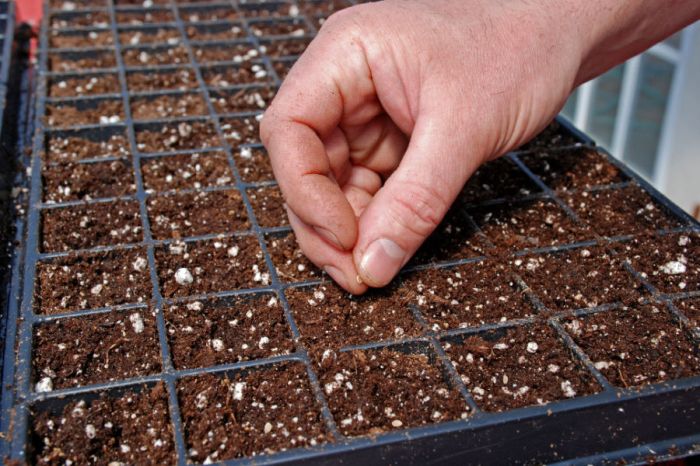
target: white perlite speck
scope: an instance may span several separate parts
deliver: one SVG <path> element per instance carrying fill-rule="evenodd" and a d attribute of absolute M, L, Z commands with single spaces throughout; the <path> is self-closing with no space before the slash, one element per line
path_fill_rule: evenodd
<path fill-rule="evenodd" d="M 268 422 L 264 425 L 264 433 L 266 433 L 267 434 L 271 432 L 272 428 L 272 424 Z"/>
<path fill-rule="evenodd" d="M 261 349 L 263 349 L 265 345 L 269 343 L 269 338 L 265 336 L 261 337 L 258 343 L 258 347 Z"/>
<path fill-rule="evenodd" d="M 53 386 L 52 379 L 48 377 L 44 377 L 36 384 L 35 389 L 36 392 L 49 392 L 53 390 Z"/>
<path fill-rule="evenodd" d="M 683 262 L 679 261 L 670 261 L 665 264 L 661 267 L 661 271 L 666 274 L 673 275 L 682 274 L 686 272 L 686 266 Z"/>
<path fill-rule="evenodd" d="M 535 342 L 530 342 L 527 344 L 526 351 L 533 354 L 537 352 L 538 348 L 538 344 Z"/>
<path fill-rule="evenodd" d="M 246 385 L 245 382 L 238 382 L 234 384 L 233 393 L 233 399 L 236 400 L 242 400 L 243 398 L 243 391 Z"/>
<path fill-rule="evenodd" d="M 88 439 L 91 439 L 95 438 L 96 434 L 96 430 L 95 426 L 91 424 L 87 424 L 85 427 L 85 432 Z"/>
<path fill-rule="evenodd" d="M 548 367 L 548 371 L 552 373 L 556 373 L 559 372 L 560 368 L 561 367 L 555 364 L 549 364 Z"/>
<path fill-rule="evenodd" d="M 239 255 L 240 249 L 238 246 L 233 246 L 229 248 L 227 252 L 230 257 L 235 257 Z"/>
<path fill-rule="evenodd" d="M 402 421 L 401 421 L 397 419 L 392 421 L 391 424 L 393 427 L 398 428 L 402 426 L 403 425 Z"/>
<path fill-rule="evenodd" d="M 142 333 L 144 329 L 144 322 L 140 314 L 138 313 L 134 313 L 129 316 L 129 319 L 136 334 L 137 333 Z"/>
<path fill-rule="evenodd" d="M 246 147 L 240 149 L 240 156 L 245 159 L 251 159 L 252 157 L 252 151 L 250 148 Z"/>
<path fill-rule="evenodd" d="M 175 278 L 176 282 L 180 285 L 185 285 L 193 283 L 193 277 L 190 271 L 186 268 L 179 268 L 175 273 Z"/>
<path fill-rule="evenodd" d="M 678 245 L 681 246 L 685 246 L 690 242 L 690 238 L 687 236 L 681 236 L 678 241 Z"/>
<path fill-rule="evenodd" d="M 132 265 L 134 270 L 139 272 L 143 271 L 146 268 L 147 264 L 147 260 L 141 257 L 137 257 L 133 263 Z"/>
<path fill-rule="evenodd" d="M 224 348 L 224 344 L 222 340 L 220 339 L 214 339 L 211 341 L 212 349 L 213 347 L 214 351 L 219 352 L 223 350 Z"/>
<path fill-rule="evenodd" d="M 95 295 L 99 295 L 101 292 L 103 288 L 103 286 L 102 284 L 98 284 L 91 288 L 91 294 Z"/>
<path fill-rule="evenodd" d="M 570 398 L 575 397 L 576 393 L 572 386 L 571 382 L 567 380 L 561 382 L 561 389 L 565 397 Z"/>

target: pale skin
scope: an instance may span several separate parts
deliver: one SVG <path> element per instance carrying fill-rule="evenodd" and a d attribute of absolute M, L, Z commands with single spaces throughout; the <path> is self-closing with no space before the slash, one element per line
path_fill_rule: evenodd
<path fill-rule="evenodd" d="M 551 121 L 576 86 L 600 74 L 700 18 L 700 3 L 696 0 L 507 0 L 387 0 L 353 7 L 332 15 L 290 72 L 263 119 L 260 133 L 286 201 L 291 224 L 304 254 L 345 289 L 356 294 L 388 284 L 439 223 L 469 177 L 484 162 L 493 159 L 529 140 Z"/>

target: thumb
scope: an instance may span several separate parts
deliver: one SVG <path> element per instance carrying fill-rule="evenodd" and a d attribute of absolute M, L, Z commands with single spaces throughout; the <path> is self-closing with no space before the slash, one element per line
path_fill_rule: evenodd
<path fill-rule="evenodd" d="M 439 224 L 466 181 L 480 164 L 482 158 L 469 151 L 462 124 L 460 130 L 454 128 L 456 119 L 445 118 L 444 112 L 439 118 L 420 117 L 417 121 L 407 150 L 400 164 L 377 193 L 360 217 L 358 225 L 358 239 L 352 254 L 360 279 L 369 286 L 380 287 L 388 284 Z"/>

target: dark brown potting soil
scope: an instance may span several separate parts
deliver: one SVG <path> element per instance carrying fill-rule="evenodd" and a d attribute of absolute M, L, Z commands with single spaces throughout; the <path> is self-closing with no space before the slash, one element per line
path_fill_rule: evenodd
<path fill-rule="evenodd" d="M 540 191 L 537 185 L 514 163 L 506 158 L 499 158 L 482 166 L 472 175 L 460 194 L 459 200 L 467 205 L 494 199 L 510 199 L 529 195 Z"/>
<path fill-rule="evenodd" d="M 194 116 L 200 116 L 208 113 L 207 106 L 203 98 L 200 94 L 189 94 L 160 95 L 156 97 L 132 98 L 131 102 L 132 116 L 135 120 L 153 120 L 177 117 Z"/>
<path fill-rule="evenodd" d="M 476 229 L 466 218 L 459 208 L 453 207 L 447 214 L 436 230 L 421 246 L 409 263 L 416 265 L 455 260 L 474 258 L 484 255 L 486 244 L 478 234 Z"/>
<path fill-rule="evenodd" d="M 89 159 L 97 159 L 109 157 L 120 158 L 129 157 L 130 153 L 128 141 L 123 129 L 110 134 L 98 135 L 93 132 L 83 133 L 66 133 L 65 136 L 56 134 L 47 137 L 46 152 L 42 155 L 46 162 L 71 162 Z"/>
<path fill-rule="evenodd" d="M 203 67 L 202 72 L 203 78 L 207 84 L 212 87 L 226 87 L 244 84 L 259 83 L 264 83 L 269 82 L 271 78 L 267 73 L 265 66 L 261 64 L 254 63 L 252 64 L 243 64 L 239 66 L 221 66 Z"/>
<path fill-rule="evenodd" d="M 269 56 L 273 58 L 301 55 L 309 44 L 311 42 L 311 38 L 290 38 L 286 39 L 277 39 L 261 40 L 261 49 Z"/>
<path fill-rule="evenodd" d="M 128 162 L 123 160 L 81 164 L 72 163 L 44 166 L 42 174 L 43 196 L 44 202 L 61 202 L 116 197 L 130 195 L 135 192 L 135 188 L 132 165 Z"/>
<path fill-rule="evenodd" d="M 580 142 L 574 137 L 556 121 L 553 121 L 540 133 L 530 141 L 517 149 L 519 151 L 532 151 L 544 149 L 548 149 L 552 147 L 558 147 L 574 145 Z"/>
<path fill-rule="evenodd" d="M 276 269 L 277 276 L 281 282 L 297 282 L 311 280 L 317 280 L 323 277 L 323 272 L 307 259 L 299 247 L 293 232 L 286 232 L 279 234 L 271 234 L 267 236 L 267 250 Z"/>
<path fill-rule="evenodd" d="M 194 150 L 220 146 L 221 144 L 215 128 L 212 123 L 205 121 L 184 121 L 179 123 L 170 123 L 157 126 L 149 125 L 136 130 L 137 146 L 140 152 L 164 152 L 178 150 Z"/>
<path fill-rule="evenodd" d="M 174 28 L 158 28 L 136 29 L 124 30 L 119 33 L 119 39 L 123 47 L 124 46 L 137 46 L 147 44 L 161 44 L 176 45 L 182 39 L 178 29 L 173 27 Z"/>
<path fill-rule="evenodd" d="M 51 15 L 50 20 L 49 20 L 51 28 L 58 29 L 62 29 L 80 27 L 107 28 L 109 26 L 110 22 L 109 14 L 105 11 L 81 11 L 83 12 L 67 13 L 58 13 Z"/>
<path fill-rule="evenodd" d="M 183 90 L 196 89 L 198 84 L 193 71 L 188 68 L 177 68 L 170 70 L 165 70 L 158 72 L 149 71 L 145 72 L 129 72 L 127 75 L 127 85 L 130 92 L 145 92 L 165 90 Z"/>
<path fill-rule="evenodd" d="M 186 49 L 182 46 L 169 46 L 167 47 L 150 47 L 130 48 L 122 50 L 123 59 L 126 66 L 133 67 L 145 67 L 157 65 L 181 65 L 191 63 Z"/>
<path fill-rule="evenodd" d="M 698 298 L 692 298 L 682 299 L 674 302 L 675 306 L 689 319 L 691 325 L 696 329 L 700 329 L 700 297 Z"/>
<path fill-rule="evenodd" d="M 66 127 L 82 125 L 115 124 L 124 120 L 124 113 L 122 101 L 117 99 L 113 100 L 100 100 L 92 104 L 71 104 L 67 103 L 57 104 L 51 104 L 47 106 L 46 116 L 46 121 L 47 125 L 57 127 Z"/>
<path fill-rule="evenodd" d="M 74 33 L 64 33 L 56 31 L 50 34 L 49 41 L 50 47 L 58 49 L 65 48 L 74 49 L 110 46 L 114 43 L 112 31 L 108 29 L 104 30 L 95 30 L 76 34 Z"/>
<path fill-rule="evenodd" d="M 223 44 L 213 44 L 193 46 L 194 54 L 197 61 L 201 63 L 230 62 L 239 63 L 246 62 L 258 58 L 260 54 L 253 44 L 246 42 L 241 43 Z"/>
<path fill-rule="evenodd" d="M 188 38 L 194 41 L 226 41 L 239 39 L 245 37 L 246 31 L 241 23 L 223 23 L 215 26 L 207 25 L 188 26 L 186 30 Z"/>
<path fill-rule="evenodd" d="M 282 20 L 273 22 L 265 21 L 250 21 L 249 24 L 250 29 L 253 35 L 260 37 L 265 36 L 276 36 L 280 35 L 287 36 L 293 36 L 297 37 L 309 34 L 309 29 L 303 19 L 295 19 L 291 20 Z"/>
<path fill-rule="evenodd" d="M 259 129 L 259 120 L 255 117 L 251 116 L 249 117 L 225 118 L 221 119 L 221 127 L 225 139 L 232 147 L 236 148 L 241 144 L 260 144 Z"/>
<path fill-rule="evenodd" d="M 138 25 L 158 23 L 166 23 L 175 21 L 172 11 L 169 9 L 154 9 L 116 10 L 116 21 L 121 25 Z"/>
<path fill-rule="evenodd" d="M 217 6 L 211 7 L 207 7 L 206 5 L 202 7 L 197 6 L 193 8 L 180 8 L 180 16 L 183 21 L 194 23 L 212 21 L 230 21 L 238 19 L 239 15 L 235 9 L 226 6 L 222 7 Z"/>
<path fill-rule="evenodd" d="M 48 95 L 55 98 L 66 97 L 87 96 L 103 94 L 113 94 L 121 92 L 120 84 L 116 75 L 110 73 L 108 74 L 96 74 L 84 77 L 60 78 L 51 78 L 49 81 L 49 88 Z"/>
<path fill-rule="evenodd" d="M 284 207 L 284 198 L 278 186 L 267 187 L 248 189 L 247 194 L 258 222 L 261 227 L 268 228 L 288 225 L 288 219 L 286 211 Z"/>
<path fill-rule="evenodd" d="M 83 71 L 95 69 L 113 68 L 116 67 L 116 58 L 114 50 L 106 50 L 104 51 L 90 51 L 89 53 L 79 54 L 49 53 L 47 67 L 49 71 L 58 72 L 66 72 Z"/>
<path fill-rule="evenodd" d="M 234 158 L 240 175 L 243 181 L 248 183 L 270 181 L 274 181 L 274 176 L 268 155 L 264 148 L 240 148 L 234 152 Z"/>
<path fill-rule="evenodd" d="M 260 111 L 265 109 L 272 100 L 276 92 L 274 88 L 270 87 L 248 87 L 239 90 L 225 91 L 218 91 L 211 94 L 212 102 L 217 112 L 221 114 Z"/>
<path fill-rule="evenodd" d="M 220 152 L 202 152 L 204 153 L 185 154 L 163 157 L 143 159 L 141 168 L 145 191 L 150 192 L 160 192 L 185 189 L 201 189 L 216 186 L 232 185 L 235 181 L 225 154 Z"/>

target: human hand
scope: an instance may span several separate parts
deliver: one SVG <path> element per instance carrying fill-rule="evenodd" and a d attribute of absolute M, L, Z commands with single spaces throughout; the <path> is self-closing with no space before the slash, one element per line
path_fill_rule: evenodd
<path fill-rule="evenodd" d="M 610 40 L 621 27 L 605 26 L 594 7 L 566 1 L 555 4 L 533 1 L 455 0 L 390 0 L 348 8 L 331 16 L 290 72 L 261 123 L 261 137 L 270 155 L 272 166 L 287 202 L 290 221 L 304 254 L 347 290 L 357 294 L 388 283 L 439 223 L 471 174 L 479 165 L 527 141 L 552 120 L 575 85 L 599 73 L 644 45 L 638 41 L 626 48 L 623 41 L 617 41 L 618 53 L 594 62 L 590 57 L 604 39 Z M 641 5 L 646 0 L 627 0 Z M 612 17 L 620 11 L 606 12 Z"/>

